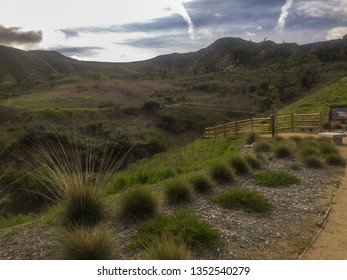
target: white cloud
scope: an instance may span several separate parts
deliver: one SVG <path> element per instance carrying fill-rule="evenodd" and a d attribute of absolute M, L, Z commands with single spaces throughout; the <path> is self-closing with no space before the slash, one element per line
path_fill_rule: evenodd
<path fill-rule="evenodd" d="M 347 27 L 344 27 L 340 26 L 342 27 L 336 27 L 328 31 L 326 37 L 327 40 L 339 39 L 343 37 L 343 36 L 347 34 Z"/>
<path fill-rule="evenodd" d="M 250 31 L 246 32 L 246 35 L 252 37 L 256 36 L 257 35 L 253 32 L 248 32 Z"/>
<path fill-rule="evenodd" d="M 292 6 L 293 4 L 293 0 L 286 0 L 286 2 L 281 8 L 281 13 L 276 26 L 275 29 L 276 30 L 280 32 L 283 31 L 284 27 L 285 27 L 286 19 L 289 14 L 289 10 Z"/>
<path fill-rule="evenodd" d="M 296 12 L 300 15 L 317 18 L 324 17 L 328 17 L 333 18 L 340 15 L 347 15 L 347 0 L 331 0 L 327 1 L 317 0 L 303 0 L 295 3 Z"/>

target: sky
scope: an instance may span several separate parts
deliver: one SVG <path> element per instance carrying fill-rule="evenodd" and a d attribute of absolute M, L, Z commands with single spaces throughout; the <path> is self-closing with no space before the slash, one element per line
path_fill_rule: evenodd
<path fill-rule="evenodd" d="M 0 44 L 25 50 L 39 49 L 44 50 L 55 50 L 67 56 L 81 60 L 119 62 L 124 62 L 144 60 L 163 54 L 192 52 L 208 46 L 216 40 L 223 37 L 235 37 L 256 42 L 267 40 L 278 42 L 295 42 L 301 44 L 342 38 L 347 32 L 347 0 L 99 0 L 95 1 L 85 0 L 0 0 Z"/>

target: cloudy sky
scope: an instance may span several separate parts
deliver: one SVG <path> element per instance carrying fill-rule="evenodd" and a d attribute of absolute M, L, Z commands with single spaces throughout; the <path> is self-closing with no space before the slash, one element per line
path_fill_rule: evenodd
<path fill-rule="evenodd" d="M 347 33 L 347 0 L 99 0 L 95 1 L 79 0 L 0 0 L 0 44 L 26 50 L 35 49 L 56 50 L 68 56 L 83 60 L 90 60 L 120 62 L 142 60 L 169 53 L 195 51 L 207 46 L 220 37 L 238 37 L 256 42 L 266 39 L 278 42 L 296 42 L 300 44 L 340 38 Z"/>

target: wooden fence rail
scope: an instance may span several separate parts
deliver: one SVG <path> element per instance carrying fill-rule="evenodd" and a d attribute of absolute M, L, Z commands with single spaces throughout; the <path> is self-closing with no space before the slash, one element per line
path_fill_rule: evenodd
<path fill-rule="evenodd" d="M 271 117 L 265 118 L 253 118 L 231 122 L 224 124 L 218 125 L 213 127 L 209 127 L 205 128 L 205 138 L 226 137 L 232 136 L 235 137 L 239 137 L 248 133 L 253 132 L 259 134 L 270 134 L 276 132 L 283 132 L 314 131 L 322 131 L 322 113 L 313 113 L 311 114 L 291 114 L 287 115 L 279 116 L 273 121 Z"/>

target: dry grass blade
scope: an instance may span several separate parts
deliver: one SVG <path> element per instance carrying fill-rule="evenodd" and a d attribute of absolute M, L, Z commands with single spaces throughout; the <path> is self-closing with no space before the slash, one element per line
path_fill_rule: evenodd
<path fill-rule="evenodd" d="M 102 151 L 96 149 L 96 138 L 90 139 L 85 135 L 83 140 L 78 138 L 77 132 L 73 132 L 72 136 L 67 137 L 56 131 L 55 138 L 42 138 L 33 142 L 31 148 L 25 148 L 41 166 L 37 170 L 40 175 L 44 180 L 48 180 L 53 187 L 51 191 L 56 200 L 65 198 L 71 188 L 82 189 L 86 187 L 96 187 L 102 189 L 112 180 L 116 172 L 129 152 L 128 150 L 124 155 L 120 156 L 118 152 L 115 156 L 115 146 L 105 145 Z"/>

